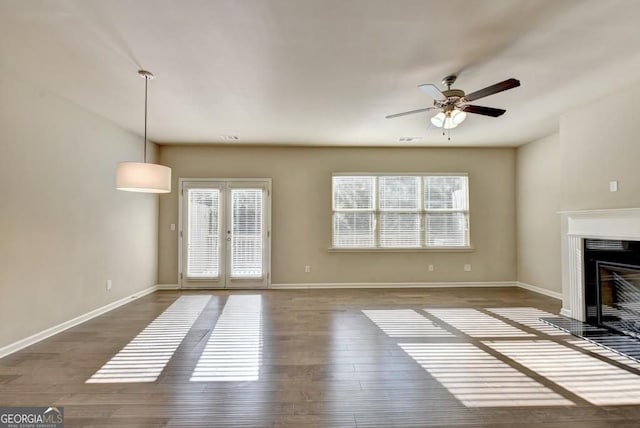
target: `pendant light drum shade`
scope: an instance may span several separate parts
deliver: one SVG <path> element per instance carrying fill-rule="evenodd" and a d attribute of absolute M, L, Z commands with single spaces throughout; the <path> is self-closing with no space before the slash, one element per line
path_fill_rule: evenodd
<path fill-rule="evenodd" d="M 139 76 L 145 79 L 145 99 L 144 122 L 144 149 L 143 162 L 120 162 L 117 167 L 116 176 L 116 189 L 125 191 L 149 193 L 171 193 L 171 169 L 165 166 L 146 162 L 147 152 L 147 124 L 148 92 L 148 81 L 154 78 L 151 72 L 144 70 L 138 70 Z"/>
<path fill-rule="evenodd" d="M 171 193 L 171 168 L 161 165 L 149 163 L 129 162 L 120 162 L 117 167 L 116 178 L 116 188 L 119 190 L 135 192 L 156 193 Z"/>

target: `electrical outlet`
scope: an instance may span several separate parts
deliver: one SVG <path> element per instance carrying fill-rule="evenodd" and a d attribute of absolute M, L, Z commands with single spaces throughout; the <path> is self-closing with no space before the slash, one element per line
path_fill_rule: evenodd
<path fill-rule="evenodd" d="M 618 190 L 618 181 L 616 180 L 609 182 L 609 188 L 610 192 L 617 192 Z"/>
<path fill-rule="evenodd" d="M 434 271 L 434 265 L 430 265 L 432 264 L 428 265 L 428 270 L 430 271 Z"/>
<path fill-rule="evenodd" d="M 311 266 L 309 265 L 305 265 L 304 269 L 305 273 L 310 273 L 311 271 Z"/>
<path fill-rule="evenodd" d="M 465 264 L 464 267 L 464 271 L 469 272 L 473 269 L 472 268 L 471 264 Z"/>
<path fill-rule="evenodd" d="M 108 279 L 110 280 L 106 280 L 106 289 L 107 291 L 111 290 L 112 286 L 112 280 Z"/>

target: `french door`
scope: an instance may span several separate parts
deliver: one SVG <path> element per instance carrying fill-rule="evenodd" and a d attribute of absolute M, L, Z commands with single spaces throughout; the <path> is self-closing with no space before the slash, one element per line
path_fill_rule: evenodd
<path fill-rule="evenodd" d="M 271 183 L 270 179 L 180 179 L 180 257 L 179 264 L 181 288 L 259 288 L 268 287 L 270 280 L 270 191 Z"/>

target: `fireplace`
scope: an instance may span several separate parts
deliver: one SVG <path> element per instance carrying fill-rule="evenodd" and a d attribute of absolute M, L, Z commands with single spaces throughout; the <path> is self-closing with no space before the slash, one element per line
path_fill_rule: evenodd
<path fill-rule="evenodd" d="M 640 208 L 617 209 L 561 212 L 562 316 L 543 320 L 572 334 L 590 341 L 640 362 Z"/>
<path fill-rule="evenodd" d="M 584 322 L 588 321 L 593 322 L 597 303 L 592 282 L 595 277 L 595 262 L 599 260 L 606 262 L 640 266 L 640 256 L 629 256 L 630 253 L 623 248 L 616 249 L 617 241 L 626 242 L 626 249 L 640 250 L 640 208 L 628 208 L 626 209 L 589 210 L 581 211 L 566 211 L 561 213 L 561 221 L 562 233 L 561 237 L 562 283 L 563 300 L 561 314 L 567 317 Z M 587 256 L 586 242 L 591 242 L 591 249 L 596 252 Z M 612 258 L 622 254 L 626 254 L 620 259 Z M 597 255 L 604 256 L 598 260 Z"/>
<path fill-rule="evenodd" d="M 640 242 L 636 241 L 614 240 L 584 239 L 584 286 L 586 323 L 609 329 L 631 336 L 640 338 Z"/>

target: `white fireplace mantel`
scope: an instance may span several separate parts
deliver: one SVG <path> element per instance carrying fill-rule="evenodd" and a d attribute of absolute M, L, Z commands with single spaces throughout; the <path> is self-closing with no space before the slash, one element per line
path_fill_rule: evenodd
<path fill-rule="evenodd" d="M 585 322 L 583 247 L 583 239 L 615 239 L 640 241 L 640 208 L 626 208 L 622 209 L 587 210 L 579 211 L 560 211 L 562 233 L 561 250 L 563 306 L 560 314 Z"/>

